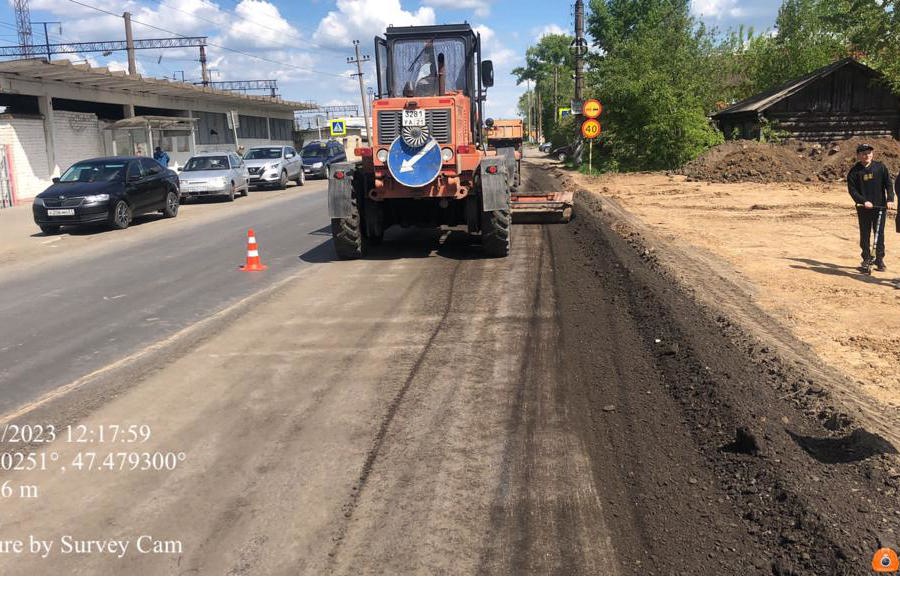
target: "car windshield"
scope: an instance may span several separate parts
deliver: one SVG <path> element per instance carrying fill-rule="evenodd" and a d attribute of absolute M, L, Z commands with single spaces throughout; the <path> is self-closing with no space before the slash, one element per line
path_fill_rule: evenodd
<path fill-rule="evenodd" d="M 407 96 L 411 97 L 434 96 L 439 94 L 438 74 L 442 65 L 445 75 L 444 93 L 453 90 L 466 91 L 466 66 L 465 43 L 459 38 L 425 40 L 398 40 L 393 47 L 393 79 L 391 88 L 393 96 Z"/>
<path fill-rule="evenodd" d="M 248 151 L 244 156 L 244 160 L 265 159 L 278 159 L 282 157 L 282 152 L 281 148 L 255 148 Z"/>
<path fill-rule="evenodd" d="M 317 146 L 307 146 L 301 151 L 301 156 L 305 158 L 323 158 L 327 156 L 327 146 Z"/>
<path fill-rule="evenodd" d="M 113 181 L 119 179 L 124 179 L 126 162 L 118 160 L 107 162 L 88 162 L 76 163 L 64 172 L 60 178 L 60 182 L 86 182 Z"/>
<path fill-rule="evenodd" d="M 230 167 L 227 156 L 199 156 L 190 158 L 184 167 L 182 171 L 196 171 L 219 170 L 226 170 Z"/>

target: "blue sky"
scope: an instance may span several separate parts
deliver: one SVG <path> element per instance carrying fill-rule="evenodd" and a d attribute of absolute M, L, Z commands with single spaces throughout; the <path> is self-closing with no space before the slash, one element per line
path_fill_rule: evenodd
<path fill-rule="evenodd" d="M 514 116 L 517 99 L 522 92 L 509 72 L 520 64 L 526 48 L 547 32 L 572 31 L 572 2 L 565 0 L 312 0 L 77 0 L 90 8 L 69 0 L 31 0 L 31 21 L 63 21 L 61 33 L 56 25 L 50 27 L 50 42 L 125 39 L 121 12 L 129 11 L 133 15 L 136 38 L 172 37 L 172 33 L 209 37 L 208 58 L 214 80 L 277 79 L 282 97 L 293 100 L 311 100 L 320 104 L 359 104 L 359 89 L 345 58 L 352 54 L 351 39 L 360 39 L 365 53 L 372 54 L 372 39 L 388 25 L 429 24 L 467 21 L 480 30 L 487 56 L 495 62 L 498 83 L 489 93 L 487 113 L 496 117 Z M 761 31 L 771 27 L 781 0 L 694 0 L 693 11 L 710 25 L 724 30 L 742 23 Z M 183 70 L 187 80 L 200 80 L 197 48 L 138 52 L 139 72 L 152 77 L 180 77 Z M 14 13 L 8 2 L 0 10 L 0 45 L 17 45 Z M 127 63 L 123 52 L 110 55 L 59 56 L 124 70 Z M 43 42 L 43 29 L 35 26 L 35 44 Z M 373 63 L 367 63 L 367 85 L 372 85 Z"/>

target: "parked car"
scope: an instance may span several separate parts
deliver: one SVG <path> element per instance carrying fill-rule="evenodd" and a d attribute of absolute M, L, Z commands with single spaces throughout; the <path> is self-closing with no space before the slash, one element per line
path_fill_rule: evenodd
<path fill-rule="evenodd" d="M 240 156 L 233 152 L 217 153 L 201 154 L 190 157 L 183 168 L 179 168 L 179 178 L 182 198 L 219 196 L 233 202 L 236 192 L 245 197 L 249 191 L 249 171 Z"/>
<path fill-rule="evenodd" d="M 304 185 L 305 181 L 302 161 L 294 148 L 289 146 L 259 146 L 248 149 L 243 156 L 244 161 L 248 168 L 251 187 L 276 187 L 280 189 L 285 189 L 289 180 L 296 181 L 297 185 Z"/>
<path fill-rule="evenodd" d="M 33 204 L 33 218 L 43 233 L 57 234 L 62 226 L 77 225 L 105 222 L 115 229 L 126 229 L 136 215 L 157 211 L 170 218 L 177 216 L 180 196 L 178 176 L 174 171 L 164 168 L 155 160 L 144 157 L 106 157 L 81 161 L 71 166 L 58 178 L 53 178 L 53 184 L 35 197 Z"/>
<path fill-rule="evenodd" d="M 561 162 L 565 162 L 574 156 L 577 149 L 577 143 L 574 143 L 554 148 L 549 152 L 551 156 Z"/>
<path fill-rule="evenodd" d="M 309 176 L 326 178 L 329 166 L 334 163 L 339 162 L 343 162 L 347 160 L 346 152 L 342 144 L 334 140 L 323 141 L 321 140 L 311 142 L 305 145 L 301 152 L 301 156 L 305 175 Z"/>
<path fill-rule="evenodd" d="M 545 142 L 539 145 L 539 151 L 546 153 L 549 152 L 552 146 L 552 142 Z"/>

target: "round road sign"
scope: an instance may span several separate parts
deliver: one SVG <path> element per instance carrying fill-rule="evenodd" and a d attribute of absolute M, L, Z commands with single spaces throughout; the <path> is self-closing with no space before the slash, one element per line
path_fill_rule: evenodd
<path fill-rule="evenodd" d="M 599 122 L 593 118 L 589 118 L 584 121 L 581 128 L 582 134 L 585 138 L 589 139 L 593 139 L 599 136 L 601 130 L 601 126 Z"/>
<path fill-rule="evenodd" d="M 598 100 L 594 99 L 590 99 L 585 101 L 582 108 L 582 112 L 584 116 L 588 118 L 593 119 L 597 118 L 602 112 L 602 105 Z"/>
<path fill-rule="evenodd" d="M 397 182 L 408 187 L 422 187 L 431 183 L 438 176 L 442 164 L 441 149 L 434 137 L 430 137 L 423 147 L 414 148 L 406 144 L 399 136 L 392 144 L 390 148 L 387 163 L 391 174 Z"/>

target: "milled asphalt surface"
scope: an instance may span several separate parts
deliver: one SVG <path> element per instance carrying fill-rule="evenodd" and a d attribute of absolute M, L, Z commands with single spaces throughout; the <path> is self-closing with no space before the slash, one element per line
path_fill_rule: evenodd
<path fill-rule="evenodd" d="M 65 250 L 71 257 L 27 269 L 5 268 L 0 287 L 0 414 L 6 414 L 56 389 L 172 334 L 274 282 L 310 265 L 299 257 L 321 246 L 321 256 L 327 258 L 330 251 L 326 202 L 326 181 L 310 181 L 305 188 L 289 188 L 286 193 L 260 192 L 268 197 L 251 196 L 256 207 L 249 212 L 239 207 L 250 200 L 238 197 L 234 205 L 184 207 L 177 220 L 158 222 L 156 216 L 139 217 L 126 232 L 98 230 L 101 242 Z M 255 229 L 263 261 L 269 268 L 265 273 L 245 273 L 238 270 L 245 258 L 248 227 Z M 195 208 L 221 213 L 184 228 L 185 214 Z M 315 261 L 320 254 L 315 252 L 305 258 Z M 134 238 L 123 248 L 122 237 Z"/>

